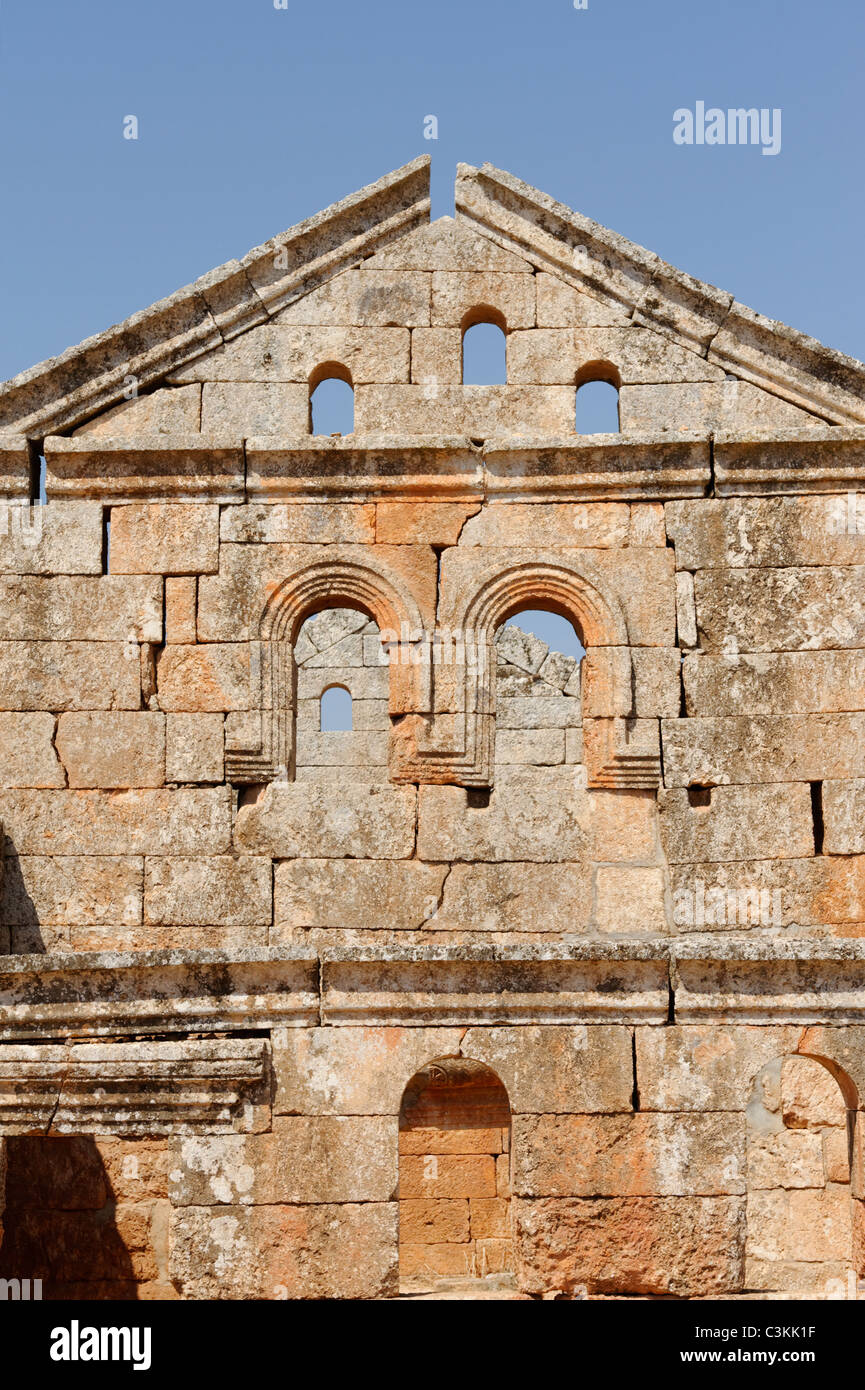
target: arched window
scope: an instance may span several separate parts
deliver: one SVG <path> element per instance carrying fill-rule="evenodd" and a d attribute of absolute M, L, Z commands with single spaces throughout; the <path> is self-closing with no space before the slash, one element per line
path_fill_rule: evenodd
<path fill-rule="evenodd" d="M 577 377 L 575 431 L 582 435 L 618 433 L 620 429 L 619 400 L 620 376 L 615 366 L 608 362 L 592 362 L 583 367 Z"/>
<path fill-rule="evenodd" d="M 495 759 L 497 765 L 547 766 L 582 763 L 581 662 L 586 651 L 571 621 L 553 611 L 525 609 L 511 616 L 496 632 L 496 726 Z"/>
<path fill-rule="evenodd" d="M 320 722 L 319 727 L 321 732 L 343 732 L 352 730 L 353 724 L 352 695 L 345 687 L 334 685 L 326 688 L 321 695 L 320 704 Z"/>
<path fill-rule="evenodd" d="M 354 430 L 354 391 L 350 372 L 341 363 L 329 362 L 321 365 L 312 373 L 309 380 L 310 392 L 310 434 L 323 436 L 352 434 Z"/>
<path fill-rule="evenodd" d="M 462 384 L 477 385 L 505 384 L 507 380 L 506 357 L 506 323 L 502 314 L 489 306 L 479 306 L 465 315 L 462 322 Z"/>
<path fill-rule="evenodd" d="M 301 781 L 380 782 L 388 780 L 389 708 L 389 671 L 379 629 L 368 613 L 354 608 L 336 607 L 319 610 L 303 621 L 293 646 L 296 675 L 295 778 Z"/>

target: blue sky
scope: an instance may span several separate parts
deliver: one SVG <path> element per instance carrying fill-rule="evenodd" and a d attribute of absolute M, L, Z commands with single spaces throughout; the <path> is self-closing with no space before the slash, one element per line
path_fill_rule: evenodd
<path fill-rule="evenodd" d="M 1 378 L 7 377 L 132 313 L 421 152 L 432 153 L 434 216 L 451 211 L 455 163 L 491 161 L 757 308 L 856 356 L 865 357 L 865 295 L 861 265 L 863 48 L 865 9 L 853 0 L 727 0 L 593 0 L 579 12 L 570 0 L 439 0 L 434 4 L 338 0 L 277 10 L 271 0 L 68 0 L 2 0 L 0 11 L 0 131 L 5 207 L 0 229 Z M 754 147 L 675 146 L 672 112 L 700 101 L 707 105 L 782 108 L 782 149 L 773 159 Z M 430 113 L 439 119 L 439 140 L 424 141 L 423 120 Z M 138 116 L 140 139 L 122 139 L 123 117 Z"/>

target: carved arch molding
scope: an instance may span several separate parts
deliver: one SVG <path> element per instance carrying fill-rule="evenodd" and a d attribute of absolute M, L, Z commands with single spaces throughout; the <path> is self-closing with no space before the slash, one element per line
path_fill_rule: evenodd
<path fill-rule="evenodd" d="M 584 760 L 588 787 L 653 788 L 660 783 L 659 721 L 636 718 L 632 710 L 633 672 L 626 617 L 618 598 L 583 564 L 524 559 L 504 565 L 492 557 L 482 574 L 475 565 L 472 584 L 443 582 L 437 620 L 423 612 L 403 581 L 380 564 L 324 560 L 302 568 L 276 586 L 266 602 L 250 642 L 250 715 L 245 745 L 227 752 L 228 776 L 236 783 L 261 783 L 293 779 L 296 678 L 293 648 L 302 623 L 314 613 L 330 607 L 354 607 L 369 614 L 378 625 L 389 669 L 389 711 L 393 721 L 389 775 L 397 783 L 440 783 L 484 788 L 493 784 L 495 726 L 495 632 L 506 619 L 527 606 L 552 609 L 574 623 L 587 649 L 583 673 L 583 695 L 590 689 L 592 716 L 584 719 Z"/>

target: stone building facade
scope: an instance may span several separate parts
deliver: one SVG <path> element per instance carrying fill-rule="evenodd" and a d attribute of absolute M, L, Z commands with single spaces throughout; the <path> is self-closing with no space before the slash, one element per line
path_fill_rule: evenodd
<path fill-rule="evenodd" d="M 865 367 L 750 310 L 495 168 L 459 166 L 455 217 L 429 222 L 428 160 L 420 159 L 116 327 L 0 388 L 0 810 L 5 842 L 0 910 L 0 1278 L 42 1278 L 46 1298 L 386 1298 L 456 1279 L 478 1296 L 850 1297 L 865 1270 L 860 1112 L 865 1075 Z M 507 384 L 463 382 L 462 335 L 482 321 L 506 333 Z M 353 387 L 354 432 L 311 435 L 310 394 L 329 377 Z M 618 390 L 619 431 L 577 435 L 574 392 L 595 380 Z M 579 663 L 519 630 L 519 613 L 534 608 L 569 619 L 587 652 Z M 352 697 L 351 730 L 321 728 L 321 700 L 335 686 Z"/>

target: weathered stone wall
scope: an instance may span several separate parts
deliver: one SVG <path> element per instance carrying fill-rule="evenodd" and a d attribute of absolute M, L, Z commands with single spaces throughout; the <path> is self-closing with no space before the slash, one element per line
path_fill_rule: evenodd
<path fill-rule="evenodd" d="M 460 170 L 456 218 L 429 224 L 419 163 L 0 391 L 0 813 L 5 841 L 0 910 L 0 1127 L 10 1153 L 2 1271 L 108 1297 L 391 1298 L 403 1276 L 514 1267 L 517 1295 L 828 1296 L 863 1275 L 861 1110 L 865 1071 L 865 521 L 856 491 L 865 481 L 865 371 L 748 310 L 495 170 Z M 414 1130 L 399 1121 L 410 1078 L 446 1060 L 490 1069 L 505 1090 L 508 1121 L 458 1109 Z M 507 384 L 462 385 L 462 330 L 486 316 L 507 329 Z M 346 438 L 310 436 L 309 391 L 329 374 L 354 385 L 355 432 Z M 586 438 L 574 434 L 575 389 L 593 377 L 618 385 L 621 432 Z M 587 649 L 579 664 L 507 623 L 533 607 L 569 618 Z M 333 684 L 352 693 L 352 730 L 321 731 L 320 697 Z M 42 453 L 48 505 L 26 505 Z M 448 1194 L 427 1158 L 464 1177 Z"/>

